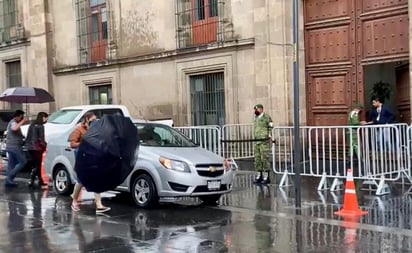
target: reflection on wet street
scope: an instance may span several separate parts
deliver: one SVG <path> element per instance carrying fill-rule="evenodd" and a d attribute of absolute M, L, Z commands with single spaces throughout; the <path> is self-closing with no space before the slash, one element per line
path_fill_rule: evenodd
<path fill-rule="evenodd" d="M 344 220 L 333 215 L 333 211 L 340 210 L 344 192 L 317 192 L 315 185 L 310 181 L 304 181 L 303 201 L 301 215 L 297 215 L 294 206 L 294 188 L 290 187 L 281 189 L 274 185 L 266 186 L 256 186 L 251 183 L 251 174 L 244 172 L 238 176 L 234 190 L 231 194 L 222 197 L 218 206 L 212 207 L 203 206 L 198 200 L 182 199 L 180 203 L 163 205 L 153 210 L 144 210 L 135 208 L 127 195 L 106 195 L 104 202 L 113 208 L 107 215 L 96 215 L 94 211 L 93 194 L 83 193 L 82 207 L 80 213 L 73 213 L 70 208 L 70 197 L 56 196 L 53 192 L 31 191 L 23 185 L 16 189 L 6 190 L 0 186 L 0 252 L 167 252 L 234 252 L 239 253 L 268 252 L 412 252 L 411 211 L 411 197 L 401 190 L 391 196 L 375 197 L 371 194 L 358 194 L 362 209 L 368 210 L 369 214 L 359 219 Z"/>

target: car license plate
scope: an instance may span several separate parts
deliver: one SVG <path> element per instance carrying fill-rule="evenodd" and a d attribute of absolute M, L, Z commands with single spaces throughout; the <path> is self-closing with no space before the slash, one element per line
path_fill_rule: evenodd
<path fill-rule="evenodd" d="M 207 181 L 207 184 L 208 190 L 219 190 L 221 185 L 221 181 L 219 180 L 216 180 L 212 181 Z"/>

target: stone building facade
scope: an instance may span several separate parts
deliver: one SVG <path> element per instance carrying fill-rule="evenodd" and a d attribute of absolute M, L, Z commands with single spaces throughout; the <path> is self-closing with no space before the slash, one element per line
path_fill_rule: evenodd
<path fill-rule="evenodd" d="M 4 34 L 0 41 L 0 75 L 3 80 L 1 89 L 18 85 L 43 87 L 55 95 L 56 102 L 51 104 L 30 105 L 31 112 L 42 110 L 53 111 L 64 106 L 99 103 L 125 104 L 135 118 L 156 119 L 172 118 L 176 125 L 218 125 L 250 122 L 253 115 L 253 104 L 262 103 L 277 125 L 289 125 L 293 123 L 293 79 L 292 0 L 166 0 L 156 1 L 114 0 L 0 0 L 0 30 Z M 329 123 L 344 124 L 346 113 L 354 102 L 366 102 L 371 83 L 384 79 L 393 82 L 395 92 L 403 97 L 393 97 L 391 104 L 399 107 L 403 117 L 410 120 L 409 48 L 404 42 L 410 40 L 410 8 L 412 0 L 347 1 L 301 0 L 300 5 L 300 115 L 302 124 L 320 125 Z M 8 103 L 0 103 L 2 108 L 10 108 Z M 395 30 L 397 35 L 385 35 Z M 388 32 L 385 27 L 392 27 Z"/>
<path fill-rule="evenodd" d="M 35 0 L 31 1 L 19 0 L 1 0 L 0 5 L 0 86 L 2 90 L 10 87 L 27 86 L 40 87 L 54 93 L 53 78 L 53 64 L 52 60 L 53 48 L 52 24 L 49 6 L 47 1 Z M 47 104 L 33 105 L 29 108 L 33 111 L 45 110 L 47 111 L 55 109 L 55 103 Z M 11 105 L 4 102 L 0 102 L 1 109 L 13 109 L 23 107 L 17 104 Z"/>
<path fill-rule="evenodd" d="M 54 84 L 58 107 L 80 104 L 93 103 L 92 98 L 103 94 L 95 90 L 107 91 L 106 87 L 111 89 L 110 102 L 126 105 L 134 117 L 149 119 L 172 118 L 177 125 L 192 125 L 240 123 L 251 122 L 254 104 L 261 102 L 280 125 L 290 123 L 290 115 L 292 87 L 291 5 L 290 1 L 204 0 L 171 0 L 159 2 L 155 1 L 111 0 L 102 1 L 66 0 L 53 2 L 52 10 L 54 42 Z M 93 19 L 97 19 L 101 28 L 93 30 Z M 97 49 L 100 42 L 104 49 Z M 97 30 L 99 36 L 93 37 Z M 101 26 L 101 20 L 107 23 Z"/>

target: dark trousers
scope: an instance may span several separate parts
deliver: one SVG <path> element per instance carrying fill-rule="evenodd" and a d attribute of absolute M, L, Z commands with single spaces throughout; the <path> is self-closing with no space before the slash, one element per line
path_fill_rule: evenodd
<path fill-rule="evenodd" d="M 39 150 L 29 150 L 29 153 L 31 157 L 32 163 L 31 161 L 32 169 L 30 176 L 31 181 L 29 181 L 33 184 L 35 180 L 36 176 L 38 178 L 40 185 L 43 185 L 44 184 L 42 179 L 41 172 L 41 167 L 43 151 Z"/>

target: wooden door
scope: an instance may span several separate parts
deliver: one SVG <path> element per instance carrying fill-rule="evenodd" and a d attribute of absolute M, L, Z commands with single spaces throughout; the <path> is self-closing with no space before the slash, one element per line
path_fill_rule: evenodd
<path fill-rule="evenodd" d="M 307 125 L 345 125 L 347 120 L 347 114 L 352 100 L 357 100 L 356 63 L 355 33 L 355 16 L 353 10 L 355 7 L 355 0 L 334 1 L 314 0 L 305 0 L 304 4 L 306 68 L 307 97 Z"/>
<path fill-rule="evenodd" d="M 347 125 L 347 114 L 350 110 L 352 105 L 359 102 L 364 103 L 365 94 L 363 65 L 409 60 L 409 37 L 408 0 L 403 0 L 304 0 L 304 9 L 305 51 L 306 63 L 307 125 Z"/>
<path fill-rule="evenodd" d="M 396 68 L 396 100 L 398 112 L 399 112 L 398 116 L 398 120 L 400 123 L 404 123 L 411 124 L 411 119 L 410 90 L 409 64 Z"/>
<path fill-rule="evenodd" d="M 193 11 L 192 14 L 192 21 L 193 41 L 193 45 L 200 45 L 205 44 L 212 43 L 217 41 L 218 26 L 219 22 L 218 11 L 218 0 L 192 0 Z"/>
<path fill-rule="evenodd" d="M 106 60 L 107 40 L 107 12 L 106 5 L 102 4 L 97 6 L 91 7 L 91 58 L 92 62 Z"/>

